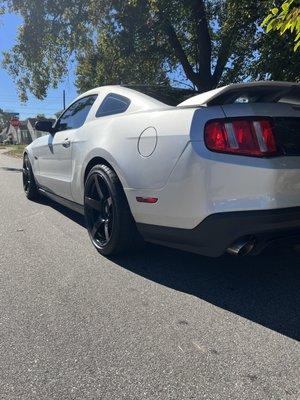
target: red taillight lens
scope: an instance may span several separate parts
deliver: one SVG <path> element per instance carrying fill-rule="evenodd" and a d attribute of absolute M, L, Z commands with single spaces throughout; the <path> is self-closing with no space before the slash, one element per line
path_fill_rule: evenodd
<path fill-rule="evenodd" d="M 217 151 L 225 151 L 228 146 L 229 146 L 227 133 L 225 127 L 224 123 L 220 122 L 212 122 L 208 124 L 207 123 L 205 130 L 205 138 L 206 144 L 208 148 L 213 148 Z"/>
<path fill-rule="evenodd" d="M 273 131 L 270 121 L 266 120 L 261 120 L 260 123 L 263 138 L 267 148 L 268 148 L 270 152 L 277 152 L 277 148 Z"/>
<path fill-rule="evenodd" d="M 261 157 L 272 156 L 278 154 L 271 120 L 267 119 L 244 119 L 239 119 L 211 121 L 206 124 L 204 136 L 206 145 L 208 149 L 213 151 L 227 153 L 244 155 Z"/>

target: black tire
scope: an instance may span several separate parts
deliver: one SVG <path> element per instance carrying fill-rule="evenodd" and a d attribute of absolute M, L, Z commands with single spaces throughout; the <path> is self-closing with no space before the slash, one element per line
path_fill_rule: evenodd
<path fill-rule="evenodd" d="M 112 256 L 135 249 L 143 242 L 138 232 L 125 195 L 121 184 L 116 174 L 112 169 L 105 165 L 97 165 L 92 168 L 87 177 L 85 185 L 84 204 L 85 217 L 87 229 L 92 242 L 100 254 L 107 256 Z"/>
<path fill-rule="evenodd" d="M 26 197 L 30 200 L 34 200 L 38 199 L 39 195 L 38 189 L 36 183 L 30 162 L 27 154 L 25 154 L 23 158 L 23 171 L 22 175 L 23 181 L 23 186 Z"/>

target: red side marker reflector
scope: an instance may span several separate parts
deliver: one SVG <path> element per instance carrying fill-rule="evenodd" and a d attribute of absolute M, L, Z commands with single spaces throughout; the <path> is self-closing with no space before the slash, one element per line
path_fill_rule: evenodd
<path fill-rule="evenodd" d="M 136 197 L 137 202 L 146 203 L 153 204 L 157 203 L 158 199 L 159 198 L 151 197 L 145 197 L 147 198 L 141 197 Z"/>

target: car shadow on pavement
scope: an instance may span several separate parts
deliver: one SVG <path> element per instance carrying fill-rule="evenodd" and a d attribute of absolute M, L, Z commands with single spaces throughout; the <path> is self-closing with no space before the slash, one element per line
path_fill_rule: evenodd
<path fill-rule="evenodd" d="M 113 258 L 113 262 L 145 278 L 164 286 L 192 295 L 264 326 L 296 340 L 300 340 L 300 253 L 284 248 L 268 248 L 261 256 L 236 258 L 228 255 L 218 258 L 210 258 L 156 245 L 147 244 L 141 252 Z M 78 224 L 85 227 L 84 217 L 83 216 L 45 198 L 41 202 L 51 207 Z"/>
<path fill-rule="evenodd" d="M 51 200 L 46 197 L 43 196 L 38 199 L 38 204 L 42 204 L 46 206 L 50 207 L 62 214 L 66 217 L 70 219 L 79 225 L 85 228 L 85 220 L 84 216 L 62 205 Z"/>
<path fill-rule="evenodd" d="M 8 172 L 22 172 L 22 169 L 20 168 L 4 167 L 0 167 L 0 169 Z"/>
<path fill-rule="evenodd" d="M 300 307 L 300 253 L 293 252 L 287 249 L 268 249 L 262 255 L 254 257 L 235 258 L 227 255 L 216 259 L 204 257 L 158 246 L 148 245 L 141 254 L 120 257 L 113 260 L 121 266 L 135 273 L 160 284 L 181 292 L 187 293 L 248 319 L 296 340 L 300 340 L 300 323 L 299 319 Z"/>

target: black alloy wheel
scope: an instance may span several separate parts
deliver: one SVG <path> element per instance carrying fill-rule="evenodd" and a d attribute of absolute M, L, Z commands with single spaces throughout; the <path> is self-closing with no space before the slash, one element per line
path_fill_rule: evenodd
<path fill-rule="evenodd" d="M 23 186 L 25 193 L 26 197 L 31 200 L 37 199 L 39 195 L 37 186 L 35 180 L 31 165 L 29 158 L 27 154 L 25 154 L 23 158 L 23 168 L 22 172 Z"/>
<path fill-rule="evenodd" d="M 92 178 L 90 178 L 86 187 L 85 200 L 85 211 L 87 223 L 91 238 L 95 246 L 101 248 L 107 245 L 111 238 L 113 228 L 114 214 L 113 200 L 108 186 L 101 175 L 97 173 L 93 173 Z"/>
<path fill-rule="evenodd" d="M 28 193 L 30 186 L 31 177 L 30 174 L 30 165 L 29 161 L 28 156 L 25 155 L 24 157 L 23 164 L 23 187 L 26 194 Z"/>
<path fill-rule="evenodd" d="M 109 167 L 105 165 L 96 165 L 89 173 L 85 183 L 84 204 L 85 217 L 87 229 L 92 243 L 101 254 L 106 256 L 113 255 L 126 251 L 138 245 L 141 241 L 124 192 L 121 184 L 115 172 Z"/>

